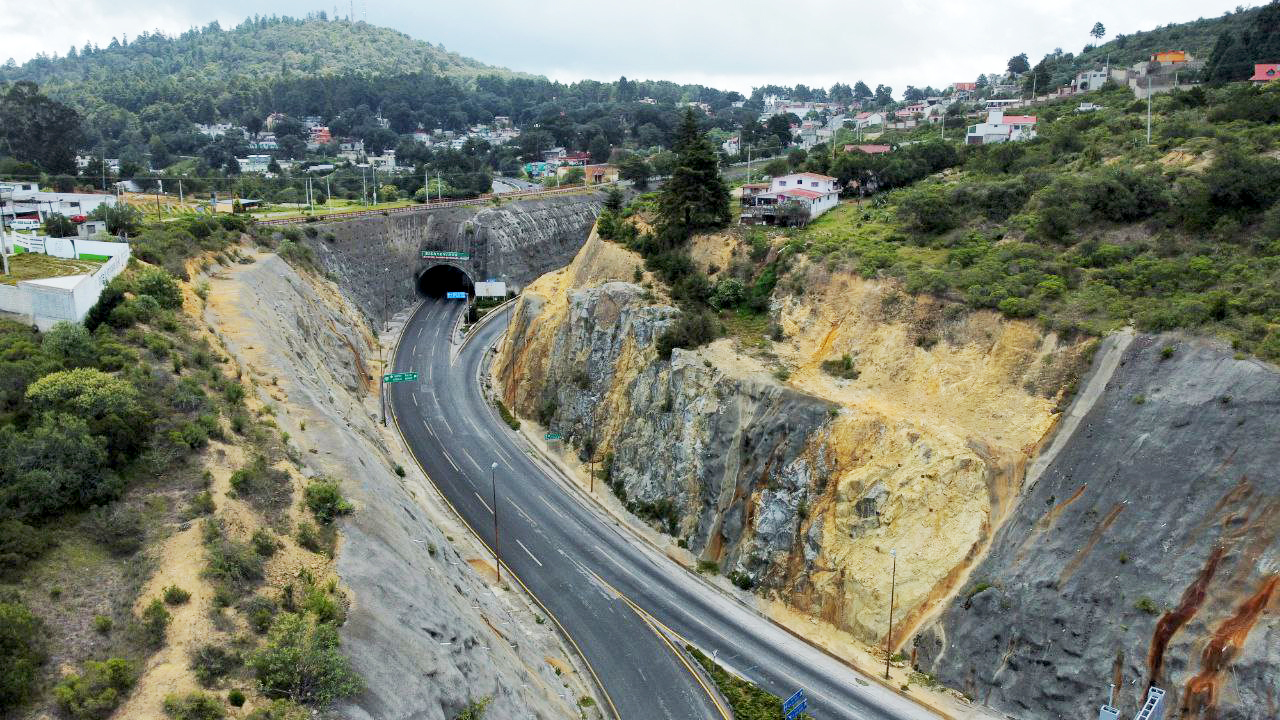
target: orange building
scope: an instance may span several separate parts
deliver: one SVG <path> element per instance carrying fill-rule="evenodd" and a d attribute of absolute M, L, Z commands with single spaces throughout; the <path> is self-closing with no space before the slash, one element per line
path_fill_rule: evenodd
<path fill-rule="evenodd" d="M 1169 64 L 1184 63 L 1188 62 L 1188 54 L 1184 51 L 1161 51 L 1151 56 L 1151 62 L 1155 62 L 1163 64 Z"/>

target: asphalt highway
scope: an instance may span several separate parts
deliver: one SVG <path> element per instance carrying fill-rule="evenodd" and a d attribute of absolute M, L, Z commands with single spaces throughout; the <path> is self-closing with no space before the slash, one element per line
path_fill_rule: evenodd
<path fill-rule="evenodd" d="M 505 425 L 482 393 L 479 372 L 505 327 L 502 316 L 480 327 L 455 354 L 449 340 L 463 306 L 461 302 L 425 299 L 403 329 L 392 372 L 419 371 L 419 382 L 388 385 L 388 400 L 401 432 L 427 475 L 488 547 L 495 547 L 493 507 L 497 506 L 499 547 L 505 582 L 513 572 L 574 641 L 607 694 L 606 714 L 629 720 L 673 718 L 725 720 L 729 717 L 677 647 L 683 639 L 716 658 L 723 665 L 784 698 L 803 688 L 812 717 L 902 720 L 935 719 L 937 715 L 866 678 L 756 614 L 631 535 L 535 460 L 518 436 Z"/>

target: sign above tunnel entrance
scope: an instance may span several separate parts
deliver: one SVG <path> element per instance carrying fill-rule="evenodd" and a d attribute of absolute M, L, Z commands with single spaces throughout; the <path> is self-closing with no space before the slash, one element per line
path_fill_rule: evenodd
<path fill-rule="evenodd" d="M 428 250 L 421 250 L 421 258 L 426 259 L 439 259 L 462 260 L 469 260 L 471 256 L 469 252 L 463 251 Z"/>

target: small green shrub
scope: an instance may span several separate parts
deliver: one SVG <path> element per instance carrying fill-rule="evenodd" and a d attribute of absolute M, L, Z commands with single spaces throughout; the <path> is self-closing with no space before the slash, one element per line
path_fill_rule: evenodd
<path fill-rule="evenodd" d="M 697 564 L 697 572 L 705 574 L 718 574 L 720 569 L 718 562 L 709 560 L 699 560 Z"/>
<path fill-rule="evenodd" d="M 140 618 L 140 628 L 143 641 L 148 647 L 155 648 L 162 647 L 165 643 L 168 625 L 173 617 L 161 599 L 156 598 L 144 608 Z"/>
<path fill-rule="evenodd" d="M 325 524 L 331 523 L 335 519 L 340 516 L 349 514 L 353 509 L 352 505 L 342 497 L 338 482 L 330 479 L 319 479 L 310 483 L 304 490 L 304 500 L 318 522 Z"/>
<path fill-rule="evenodd" d="M 163 589 L 163 598 L 165 603 L 169 605 L 179 605 L 187 603 L 190 599 L 191 593 L 175 585 L 171 585 Z"/>
<path fill-rule="evenodd" d="M 501 419 L 513 430 L 519 431 L 520 426 L 520 422 L 509 410 L 501 400 L 495 400 Z"/>
<path fill-rule="evenodd" d="M 63 711 L 76 720 L 106 720 L 120 703 L 137 680 L 135 670 L 130 662 L 122 658 L 112 658 L 102 662 L 88 661 L 82 674 L 69 676 L 55 687 L 54 694 L 57 702 Z"/>
<path fill-rule="evenodd" d="M 204 540 L 206 547 L 206 566 L 202 574 L 231 595 L 237 596 L 245 594 L 263 578 L 263 559 L 247 544 L 235 541 L 226 537 L 220 525 L 212 520 L 206 520 Z"/>
<path fill-rule="evenodd" d="M 221 701 L 216 697 L 200 692 L 192 692 L 184 695 L 171 694 L 164 699 L 163 705 L 164 713 L 174 720 L 220 720 L 226 716 Z"/>
<path fill-rule="evenodd" d="M 248 662 L 266 695 L 324 708 L 339 698 L 354 695 L 362 690 L 363 682 L 340 651 L 337 631 L 332 625 L 318 622 L 303 615 L 286 613 L 276 619 L 262 648 L 252 655 Z"/>
<path fill-rule="evenodd" d="M 96 631 L 101 634 L 109 634 L 113 628 L 114 624 L 111 617 L 104 615 L 96 615 L 93 619 L 93 626 Z"/>
<path fill-rule="evenodd" d="M 334 549 L 336 538 L 336 534 L 332 526 L 317 526 L 307 521 L 299 522 L 296 538 L 300 546 L 315 553 L 326 555 L 331 555 Z"/>
<path fill-rule="evenodd" d="M 197 517 L 214 513 L 216 509 L 215 502 L 210 491 L 204 490 L 192 497 L 188 510 L 188 517 Z"/>
<path fill-rule="evenodd" d="M 219 645 L 206 644 L 191 649 L 189 653 L 189 664 L 198 682 L 205 687 L 212 687 L 240 667 L 243 662 L 241 656 L 237 653 Z"/>
<path fill-rule="evenodd" d="M 399 477 L 403 478 L 407 475 L 405 469 L 401 464 L 396 464 L 393 470 L 395 474 Z"/>
<path fill-rule="evenodd" d="M 228 702 L 234 707 L 238 708 L 243 706 L 246 700 L 245 694 L 240 689 L 234 689 L 228 692 Z"/>
<path fill-rule="evenodd" d="M 0 711 L 18 705 L 32 697 L 47 656 L 44 643 L 44 623 L 21 602 L 0 600 Z"/>
<path fill-rule="evenodd" d="M 852 380 L 858 378 L 860 373 L 855 367 L 853 359 L 850 354 L 844 353 L 839 360 L 826 360 L 821 363 L 821 369 L 826 373 L 835 377 Z"/>
<path fill-rule="evenodd" d="M 258 595 L 252 595 L 239 605 L 240 611 L 244 614 L 251 629 L 260 634 L 267 633 L 274 619 L 277 608 L 275 603 L 268 598 Z"/>
<path fill-rule="evenodd" d="M 454 720 L 481 720 L 484 716 L 491 701 L 490 697 L 487 696 L 470 702 L 454 717 Z"/>
<path fill-rule="evenodd" d="M 277 542 L 273 534 L 265 528 L 257 528 L 251 536 L 251 543 L 256 553 L 261 556 L 266 557 L 270 557 L 274 555 L 277 550 Z"/>
<path fill-rule="evenodd" d="M 311 714 L 307 709 L 287 700 L 279 699 L 273 701 L 270 705 L 255 710 L 247 716 L 246 720 L 310 720 Z"/>
<path fill-rule="evenodd" d="M 1149 615 L 1155 615 L 1159 613 L 1160 609 L 1154 601 L 1150 597 L 1142 596 L 1135 603 L 1134 608 Z"/>

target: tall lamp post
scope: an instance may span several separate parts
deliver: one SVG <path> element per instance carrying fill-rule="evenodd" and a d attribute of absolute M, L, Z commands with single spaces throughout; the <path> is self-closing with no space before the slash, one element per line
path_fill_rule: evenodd
<path fill-rule="evenodd" d="M 890 676 L 890 665 L 892 642 L 893 618 L 893 609 L 896 584 L 896 549 L 891 549 L 890 552 L 892 559 L 891 586 L 891 594 L 889 608 L 889 630 L 886 640 L 886 661 L 884 678 L 888 680 Z"/>
<path fill-rule="evenodd" d="M 493 506 L 492 510 L 494 523 L 494 543 L 495 565 L 496 575 L 498 584 L 501 584 L 501 565 L 499 545 L 499 532 L 498 505 L 496 499 L 496 484 L 495 475 L 498 464 L 494 461 L 491 465 L 491 489 Z"/>

